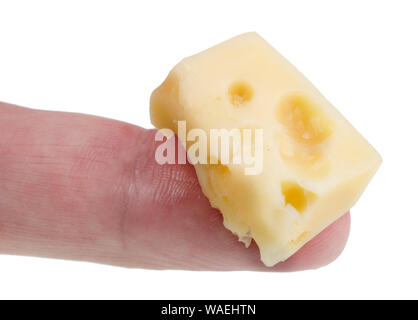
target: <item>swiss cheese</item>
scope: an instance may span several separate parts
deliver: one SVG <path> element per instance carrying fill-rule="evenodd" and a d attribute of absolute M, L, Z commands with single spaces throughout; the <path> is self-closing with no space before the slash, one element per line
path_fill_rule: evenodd
<path fill-rule="evenodd" d="M 263 153 L 261 173 L 249 175 L 245 173 L 246 164 L 225 163 L 218 160 L 211 164 L 196 163 L 195 168 L 202 189 L 213 207 L 218 208 L 223 215 L 224 225 L 248 245 L 253 238 L 260 250 L 262 261 L 269 267 L 288 258 L 322 230 L 350 209 L 361 194 L 381 163 L 381 157 L 373 148 L 303 75 L 256 33 L 246 33 L 181 61 L 170 73 L 162 85 L 153 92 L 151 99 L 151 119 L 156 128 L 167 128 L 177 132 L 179 121 L 186 121 L 188 131 L 198 128 L 210 135 L 210 129 L 263 129 L 262 149 Z M 209 151 L 208 159 L 220 159 Z M 183 143 L 189 147 L 191 143 L 181 137 Z"/>

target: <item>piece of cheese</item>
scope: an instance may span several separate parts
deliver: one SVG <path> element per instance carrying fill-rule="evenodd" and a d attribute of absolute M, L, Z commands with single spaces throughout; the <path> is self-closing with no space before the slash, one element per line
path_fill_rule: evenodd
<path fill-rule="evenodd" d="M 361 194 L 381 163 L 381 156 L 319 92 L 305 77 L 256 33 L 246 33 L 181 61 L 169 74 L 164 83 L 153 92 L 151 99 L 151 121 L 158 128 L 168 128 L 177 133 L 177 122 L 185 119 L 189 133 L 191 129 L 200 128 L 209 135 L 211 129 L 262 129 L 262 173 L 250 175 L 245 173 L 246 164 L 221 163 L 217 159 L 215 164 L 196 164 L 195 169 L 204 194 L 208 197 L 212 206 L 219 209 L 223 215 L 224 225 L 248 245 L 253 238 L 260 250 L 261 260 L 269 267 L 288 258 L 322 230 L 350 209 Z M 184 137 L 180 137 L 185 146 L 191 147 Z M 219 157 L 210 153 L 208 158 Z"/>

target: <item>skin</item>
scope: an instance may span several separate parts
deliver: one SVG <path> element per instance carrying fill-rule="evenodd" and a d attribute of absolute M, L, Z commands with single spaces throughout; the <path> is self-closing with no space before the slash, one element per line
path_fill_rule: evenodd
<path fill-rule="evenodd" d="M 350 218 L 349 212 L 327 228 L 286 261 L 271 268 L 265 267 L 260 261 L 257 247 L 254 243 L 247 249 L 222 224 L 222 217 L 219 211 L 212 208 L 200 189 L 193 167 L 189 165 L 158 165 L 154 159 L 154 151 L 159 143 L 154 141 L 155 130 L 148 130 L 126 123 L 87 115 L 36 110 L 0 103 L 0 254 L 24 255 L 86 261 L 129 267 L 156 269 L 288 271 L 296 271 L 321 267 L 335 260 L 343 250 L 349 234 Z"/>

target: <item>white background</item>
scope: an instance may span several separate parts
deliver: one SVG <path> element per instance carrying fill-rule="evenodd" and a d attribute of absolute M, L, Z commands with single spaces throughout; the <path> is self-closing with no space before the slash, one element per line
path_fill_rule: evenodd
<path fill-rule="evenodd" d="M 337 261 L 320 270 L 295 273 L 205 272 L 134 270 L 85 263 L 23 257 L 0 256 L 0 298 L 288 298 L 418 298 L 418 255 L 417 251 L 418 221 L 418 168 L 417 138 L 418 134 L 418 9 L 416 1 L 188 1 L 0 1 L 0 100 L 35 108 L 89 113 L 118 119 L 151 128 L 148 111 L 150 93 L 164 78 L 170 69 L 181 59 L 243 32 L 256 31 L 274 46 L 313 82 L 319 89 L 377 149 L 383 157 L 383 164 L 361 199 L 352 211 L 352 231 L 346 250 Z"/>

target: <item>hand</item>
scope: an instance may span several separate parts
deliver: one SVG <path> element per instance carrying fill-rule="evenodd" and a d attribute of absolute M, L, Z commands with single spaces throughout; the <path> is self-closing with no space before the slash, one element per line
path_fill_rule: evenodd
<path fill-rule="evenodd" d="M 154 151 L 159 142 L 154 142 L 155 130 L 148 130 L 118 121 L 80 114 L 33 110 L 0 103 L 0 253 L 80 260 L 124 266 L 157 269 L 291 271 L 321 267 L 333 261 L 343 250 L 349 233 L 350 217 L 348 213 L 326 229 L 286 261 L 271 268 L 264 267 L 259 258 L 258 249 L 254 243 L 247 250 L 231 232 L 223 227 L 221 214 L 210 206 L 200 188 L 193 167 L 189 165 L 158 165 L 154 159 Z"/>

